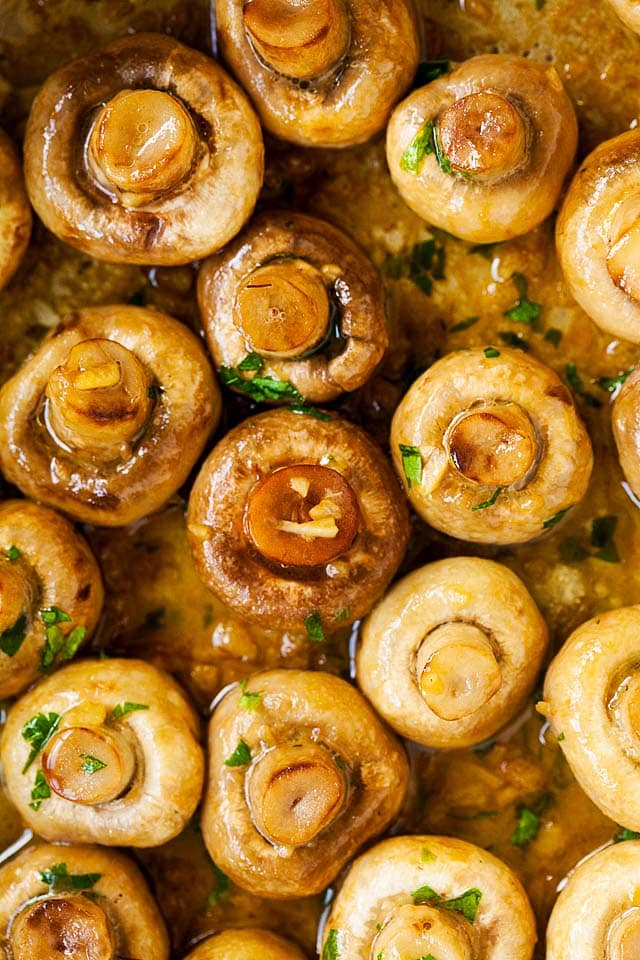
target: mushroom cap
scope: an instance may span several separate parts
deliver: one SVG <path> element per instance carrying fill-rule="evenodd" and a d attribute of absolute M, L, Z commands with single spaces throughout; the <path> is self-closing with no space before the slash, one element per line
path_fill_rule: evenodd
<path fill-rule="evenodd" d="M 71 63 L 51 74 L 34 100 L 25 136 L 25 174 L 30 200 L 46 226 L 61 239 L 99 259 L 115 263 L 177 265 L 197 260 L 220 248 L 239 231 L 253 210 L 263 179 L 263 144 L 259 123 L 244 93 L 215 61 L 163 34 L 139 33 L 118 40 Z M 203 157 L 194 172 L 178 189 L 134 209 L 127 208 L 90 182 L 89 175 L 78 162 L 83 150 L 80 138 L 97 106 L 111 100 L 120 90 L 132 88 L 170 90 L 191 114 L 203 146 Z"/>
<path fill-rule="evenodd" d="M 640 33 L 640 9 L 636 0 L 608 0 L 615 11 L 617 15 L 628 28 L 636 33 Z"/>
<path fill-rule="evenodd" d="M 257 956 L 262 960 L 304 960 L 304 956 L 297 946 L 270 931 L 259 929 L 245 928 L 236 930 L 226 930 L 209 937 L 188 954 L 185 960 L 254 960 Z"/>
<path fill-rule="evenodd" d="M 0 129 L 0 290 L 8 283 L 18 267 L 27 248 L 30 236 L 32 219 L 30 206 L 24 186 L 22 168 L 11 139 Z"/>
<path fill-rule="evenodd" d="M 612 426 L 620 464 L 627 480 L 636 497 L 640 497 L 640 371 L 636 371 L 623 384 L 614 402 L 611 415 Z"/>

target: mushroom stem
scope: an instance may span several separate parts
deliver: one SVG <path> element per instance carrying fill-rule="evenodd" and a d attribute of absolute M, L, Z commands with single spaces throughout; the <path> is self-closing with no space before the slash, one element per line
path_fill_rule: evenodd
<path fill-rule="evenodd" d="M 25 575 L 25 569 L 23 565 L 14 565 L 7 562 L 0 562 L 0 634 L 13 627 L 22 615 L 26 613 L 31 607 L 35 592 L 33 583 L 29 577 Z"/>
<path fill-rule="evenodd" d="M 525 121 L 517 108 L 505 97 L 490 92 L 478 92 L 458 99 L 444 111 L 438 122 L 438 131 L 443 153 L 454 169 L 478 178 L 494 180 L 512 173 L 522 165 L 527 155 L 527 138 Z"/>
<path fill-rule="evenodd" d="M 458 914 L 444 911 L 428 905 L 409 905 L 405 904 L 394 910 L 387 922 L 382 925 L 373 942 L 371 953 L 372 957 L 383 957 L 387 960 L 404 960 L 404 958 L 425 957 L 447 958 L 447 960 L 473 960 L 477 957 L 476 942 L 471 925 Z"/>
<path fill-rule="evenodd" d="M 478 626 L 464 622 L 449 622 L 436 627 L 425 639 L 418 650 L 416 660 L 416 672 L 419 688 L 424 701 L 437 716 L 444 720 L 458 720 L 472 715 L 486 705 L 502 686 L 502 672 L 489 638 Z"/>
<path fill-rule="evenodd" d="M 122 733 L 103 727 L 67 727 L 60 731 L 48 745 L 43 756 L 43 773 L 51 789 L 62 798 L 78 803 L 89 805 L 107 803 L 121 796 L 131 782 L 135 771 L 135 756 L 132 746 Z"/>
<path fill-rule="evenodd" d="M 512 403 L 481 404 L 464 411 L 451 422 L 444 439 L 449 458 L 458 472 L 469 481 L 485 486 L 502 487 L 511 486 L 528 478 L 537 461 L 539 446 L 535 428 L 529 416 L 518 404 Z"/>
<path fill-rule="evenodd" d="M 616 918 L 610 926 L 606 941 L 606 951 L 605 960 L 631 960 L 640 955 L 640 907 L 634 906 Z"/>
<path fill-rule="evenodd" d="M 120 91 L 100 109 L 92 125 L 87 144 L 86 161 L 90 172 L 98 183 L 109 192 L 117 194 L 124 206 L 135 207 L 174 190 L 184 182 L 193 168 L 197 149 L 197 133 L 189 112 L 177 98 L 168 93 L 153 89 L 126 89 Z"/>
<path fill-rule="evenodd" d="M 335 758 L 325 747 L 309 742 L 303 744 L 278 746 L 264 754 L 253 767 L 248 780 L 247 795 L 252 818 L 256 827 L 265 838 L 274 844 L 298 847 L 309 843 L 337 817 L 343 806 L 347 795 L 347 786 L 344 775 Z"/>
<path fill-rule="evenodd" d="M 316 268 L 304 260 L 296 258 L 280 258 L 259 267 L 245 277 L 237 293 L 234 305 L 234 323 L 244 336 L 251 349 L 264 356 L 282 358 L 296 357 L 306 353 L 323 341 L 328 331 L 330 315 L 330 303 L 322 276 Z"/>
<path fill-rule="evenodd" d="M 346 54 L 350 40 L 350 21 L 344 0 L 248 0 L 243 9 L 245 29 L 257 53 L 266 64 L 283 75 L 300 80 L 317 78 L 331 70 Z"/>
<path fill-rule="evenodd" d="M 79 895 L 67 894 L 62 896 L 39 899 L 31 903 L 16 916 L 10 928 L 9 941 L 13 960 L 52 960 L 56 958 L 73 957 L 79 960 L 115 960 L 115 946 L 113 932 L 107 916 L 98 901 Z"/>
<path fill-rule="evenodd" d="M 635 668 L 631 668 L 621 679 L 619 684 L 609 699 L 607 706 L 610 717 L 616 725 L 627 756 L 635 762 L 640 762 L 640 676 L 635 672 Z"/>
<path fill-rule="evenodd" d="M 149 392 L 151 378 L 134 353 L 115 341 L 104 339 L 93 339 L 76 344 L 71 350 L 64 364 L 54 370 L 46 386 L 46 422 L 55 440 L 73 449 L 88 451 L 95 460 L 107 461 L 122 455 L 124 445 L 131 443 L 142 430 L 149 418 L 152 402 Z"/>
<path fill-rule="evenodd" d="M 640 270 L 638 266 L 640 254 L 640 198 L 634 197 L 623 202 L 612 222 L 612 241 L 606 259 L 607 270 L 614 283 L 625 293 L 635 301 L 640 301 Z"/>

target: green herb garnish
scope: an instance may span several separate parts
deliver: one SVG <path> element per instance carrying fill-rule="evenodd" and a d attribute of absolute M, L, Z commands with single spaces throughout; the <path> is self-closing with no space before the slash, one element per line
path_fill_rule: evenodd
<path fill-rule="evenodd" d="M 6 557 L 11 564 L 21 557 L 22 553 L 14 544 L 6 552 Z"/>
<path fill-rule="evenodd" d="M 340 960 L 339 946 L 338 941 L 338 931 L 332 928 L 329 933 L 324 945 L 322 953 L 322 960 Z"/>
<path fill-rule="evenodd" d="M 529 844 L 537 837 L 541 824 L 541 816 L 544 812 L 551 805 L 552 799 L 548 794 L 541 797 L 530 807 L 524 804 L 520 805 L 517 810 L 517 818 L 516 827 L 511 839 L 512 844 L 521 848 Z"/>
<path fill-rule="evenodd" d="M 54 712 L 45 713 L 39 712 L 26 723 L 22 730 L 22 738 L 30 744 L 31 749 L 22 771 L 24 775 L 38 755 L 43 749 L 57 730 L 61 721 L 61 715 Z"/>
<path fill-rule="evenodd" d="M 289 408 L 294 414 L 308 415 L 322 422 L 328 422 L 332 419 L 330 415 L 310 405 L 302 403 L 295 403 Z"/>
<path fill-rule="evenodd" d="M 240 688 L 242 692 L 239 701 L 239 706 L 250 712 L 255 711 L 259 706 L 261 698 L 261 691 L 249 692 L 246 689 L 248 681 L 246 678 L 240 681 Z"/>
<path fill-rule="evenodd" d="M 216 882 L 215 890 L 210 893 L 207 899 L 209 905 L 216 906 L 219 901 L 228 891 L 230 887 L 230 881 L 228 877 L 218 866 L 208 854 L 207 855 L 211 866 L 215 876 Z"/>
<path fill-rule="evenodd" d="M 505 311 L 503 315 L 515 322 L 531 325 L 540 317 L 542 307 L 528 298 L 528 281 L 522 273 L 514 272 L 511 278 L 518 292 L 518 299 L 514 306 Z"/>
<path fill-rule="evenodd" d="M 106 722 L 112 723 L 117 721 L 131 712 L 141 711 L 150 709 L 148 705 L 130 702 L 126 701 L 116 706 L 108 717 Z"/>
<path fill-rule="evenodd" d="M 429 903 L 435 906 L 461 913 L 466 919 L 473 923 L 475 920 L 482 895 L 481 891 L 476 888 L 471 888 L 457 897 L 449 899 L 444 898 L 428 885 L 424 885 L 411 894 L 415 905 Z"/>
<path fill-rule="evenodd" d="M 640 833 L 636 832 L 624 827 L 620 827 L 614 836 L 613 839 L 615 843 L 623 842 L 631 840 L 635 840 L 640 839 Z"/>
<path fill-rule="evenodd" d="M 501 493 L 503 488 L 497 487 L 489 499 L 481 503 L 471 507 L 472 512 L 482 510 L 493 506 L 496 502 L 498 498 Z"/>
<path fill-rule="evenodd" d="M 334 622 L 348 622 L 351 618 L 351 611 L 349 606 L 344 606 L 335 614 L 333 618 Z"/>
<path fill-rule="evenodd" d="M 22 613 L 13 625 L 7 628 L 0 633 L 0 650 L 9 657 L 13 657 L 19 650 L 27 635 L 27 618 L 26 613 Z"/>
<path fill-rule="evenodd" d="M 551 528 L 561 521 L 571 507 L 567 507 L 559 511 L 551 517 L 543 522 L 543 529 L 547 529 Z"/>
<path fill-rule="evenodd" d="M 544 336 L 544 340 L 551 343 L 555 347 L 557 348 L 561 340 L 562 340 L 563 334 L 559 329 L 554 328 L 550 328 L 545 332 Z"/>
<path fill-rule="evenodd" d="M 250 748 L 242 737 L 238 742 L 236 748 L 228 758 L 224 762 L 225 765 L 229 767 L 239 767 L 244 766 L 250 763 L 252 756 Z"/>
<path fill-rule="evenodd" d="M 460 322 L 454 325 L 449 329 L 449 333 L 456 333 L 467 329 L 476 324 L 479 320 L 479 316 L 471 316 Z"/>
<path fill-rule="evenodd" d="M 326 640 L 320 615 L 316 610 L 306 617 L 304 622 L 309 640 L 315 643 L 323 642 Z"/>
<path fill-rule="evenodd" d="M 411 489 L 412 484 L 420 485 L 422 481 L 422 471 L 423 467 L 422 458 L 420 451 L 417 447 L 403 444 L 399 444 L 399 448 L 401 455 L 402 465 L 408 488 Z"/>
<path fill-rule="evenodd" d="M 599 399 L 586 391 L 581 377 L 577 370 L 576 363 L 568 363 L 565 367 L 565 376 L 568 383 L 575 393 L 582 397 L 584 401 L 594 408 L 598 408 L 602 405 Z"/>
<path fill-rule="evenodd" d="M 270 376 L 257 376 L 250 379 L 244 378 L 238 368 L 233 368 L 222 366 L 219 370 L 220 379 L 225 386 L 232 387 L 238 391 L 250 397 L 257 402 L 268 402 L 286 400 L 292 400 L 304 404 L 304 398 L 296 388 L 288 381 L 279 380 Z"/>
<path fill-rule="evenodd" d="M 65 635 L 58 624 L 71 621 L 71 617 L 63 610 L 55 606 L 39 610 L 41 620 L 45 627 L 45 644 L 40 657 L 40 671 L 48 673 L 59 659 L 63 661 L 72 659 L 86 635 L 86 627 L 82 626 L 75 627 L 69 634 Z"/>
<path fill-rule="evenodd" d="M 451 61 L 446 59 L 439 60 L 423 61 L 418 66 L 413 86 L 417 88 L 421 87 L 447 73 L 451 70 Z"/>
<path fill-rule="evenodd" d="M 484 354 L 485 358 L 490 359 L 496 358 L 500 356 L 500 351 L 495 348 L 491 347 L 484 348 Z"/>
<path fill-rule="evenodd" d="M 86 754 L 81 754 L 82 761 L 81 770 L 88 775 L 92 775 L 101 770 L 106 768 L 107 764 L 94 756 Z"/>
<path fill-rule="evenodd" d="M 91 889 L 100 879 L 102 875 L 97 873 L 93 874 L 79 874 L 77 875 L 69 874 L 67 866 L 64 862 L 53 866 L 39 873 L 41 881 L 49 887 L 49 893 L 54 893 L 64 891 L 82 891 Z"/>
<path fill-rule="evenodd" d="M 238 364 L 237 369 L 244 372 L 247 371 L 260 371 L 264 366 L 264 360 L 260 355 L 254 352 L 251 352 L 245 356 L 245 358 Z"/>
<path fill-rule="evenodd" d="M 400 161 L 401 168 L 408 173 L 419 174 L 421 168 L 426 156 L 435 152 L 434 139 L 433 134 L 434 128 L 434 124 L 433 120 L 429 120 L 424 123 L 402 155 Z"/>
<path fill-rule="evenodd" d="M 530 348 L 528 343 L 521 335 L 511 331 L 501 331 L 497 333 L 503 343 L 513 348 L 523 350 L 524 352 L 528 352 Z"/>
<path fill-rule="evenodd" d="M 591 539 L 591 544 L 597 551 L 592 555 L 603 561 L 611 563 L 619 563 L 620 559 L 614 539 L 614 535 L 618 520 L 617 516 L 611 515 L 607 515 L 595 518 L 592 522 Z"/>
<path fill-rule="evenodd" d="M 435 854 L 426 847 L 423 847 L 421 851 L 421 862 L 426 863 L 435 861 L 437 858 Z"/>
<path fill-rule="evenodd" d="M 38 769 L 35 779 L 33 787 L 31 791 L 31 802 L 29 805 L 34 811 L 38 810 L 44 800 L 50 798 L 51 794 L 50 788 L 44 777 L 42 769 Z"/>
<path fill-rule="evenodd" d="M 636 367 L 633 367 L 628 370 L 612 378 L 602 377 L 596 379 L 597 386 L 606 391 L 612 393 L 618 390 L 621 385 L 625 382 L 634 371 Z"/>

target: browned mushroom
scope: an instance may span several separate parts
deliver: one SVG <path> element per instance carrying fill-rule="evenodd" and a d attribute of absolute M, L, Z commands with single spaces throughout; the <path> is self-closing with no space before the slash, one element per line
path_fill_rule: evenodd
<path fill-rule="evenodd" d="M 608 0 L 618 16 L 628 28 L 638 34 L 640 34 L 640 7 L 637 0 Z"/>
<path fill-rule="evenodd" d="M 310 401 L 323 403 L 362 385 L 372 374 L 383 355 L 388 342 L 382 281 L 368 257 L 341 231 L 323 220 L 297 213 L 263 213 L 223 253 L 206 260 L 199 274 L 199 302 L 208 344 L 224 381 L 237 390 L 263 398 L 265 377 L 288 382 L 293 388 L 283 399 L 295 398 L 295 392 Z"/>
<path fill-rule="evenodd" d="M 304 145 L 343 147 L 367 140 L 384 127 L 393 106 L 409 86 L 419 61 L 419 41 L 416 15 L 411 0 L 380 0 L 375 5 L 363 0 L 217 0 L 216 9 L 218 36 L 224 57 L 253 100 L 266 129 L 280 138 Z"/>
<path fill-rule="evenodd" d="M 386 460 L 364 432 L 347 421 L 321 414 L 322 419 L 283 408 L 256 415 L 228 433 L 208 457 L 193 486 L 188 509 L 188 530 L 191 549 L 202 579 L 212 590 L 247 619 L 281 629 L 306 629 L 317 639 L 366 614 L 384 590 L 401 562 L 409 534 L 406 506 Z"/>
<path fill-rule="evenodd" d="M 258 957 L 262 960 L 304 960 L 302 952 L 288 941 L 267 930 L 249 929 L 226 930 L 213 936 L 198 945 L 195 950 L 189 953 L 185 960 L 254 960 Z"/>
<path fill-rule="evenodd" d="M 395 109 L 387 130 L 387 157 L 392 178 L 405 202 L 426 221 L 459 237 L 477 243 L 499 242 L 530 231 L 548 216 L 556 204 L 566 176 L 574 160 L 577 143 L 577 123 L 573 107 L 554 68 L 521 56 L 488 54 L 472 58 L 426 86 L 415 91 Z"/>
<path fill-rule="evenodd" d="M 626 479 L 636 497 L 640 498 L 640 371 L 636 371 L 624 382 L 614 402 L 612 413 L 612 424 L 619 460 Z"/>
<path fill-rule="evenodd" d="M 386 730 L 362 696 L 349 683 L 323 672 L 283 670 L 254 675 L 245 690 L 231 689 L 213 713 L 209 735 L 209 780 L 203 808 L 202 827 L 206 845 L 214 860 L 237 884 L 259 895 L 277 899 L 303 896 L 324 890 L 356 850 L 392 822 L 402 806 L 408 778 L 408 765 L 402 748 Z"/>
<path fill-rule="evenodd" d="M 196 337 L 183 324 L 152 309 L 119 305 L 84 309 L 68 315 L 0 392 L 0 461 L 5 475 L 27 494 L 84 521 L 109 526 L 124 525 L 160 508 L 186 479 L 220 416 L 221 399 L 207 359 Z"/>
<path fill-rule="evenodd" d="M 0 698 L 17 695 L 39 677 L 75 655 L 80 646 L 94 631 L 102 609 L 103 589 L 99 568 L 87 544 L 68 521 L 53 511 L 27 501 L 15 500 L 0 504 Z"/>
<path fill-rule="evenodd" d="M 31 212 L 23 181 L 22 170 L 11 139 L 0 129 L 0 290 L 6 285 L 14 274 L 22 259 L 28 245 L 31 228 Z"/>
<path fill-rule="evenodd" d="M 78 59 L 50 75 L 34 101 L 25 138 L 25 174 L 30 200 L 47 227 L 62 239 L 97 258 L 113 262 L 165 265 L 183 264 L 207 256 L 232 238 L 251 215 L 263 179 L 263 146 L 259 124 L 244 94 L 216 62 L 164 35 L 136 33 Z"/>

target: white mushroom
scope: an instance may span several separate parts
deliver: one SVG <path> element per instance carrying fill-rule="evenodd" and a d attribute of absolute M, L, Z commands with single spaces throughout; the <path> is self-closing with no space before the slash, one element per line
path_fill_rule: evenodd
<path fill-rule="evenodd" d="M 252 929 L 225 930 L 205 940 L 189 953 L 185 960 L 254 960 L 258 957 L 262 960 L 304 960 L 302 952 L 290 942 L 267 930 Z"/>
<path fill-rule="evenodd" d="M 31 212 L 23 181 L 22 169 L 12 142 L 6 134 L 0 130 L 0 290 L 7 284 L 17 269 L 27 248 L 30 236 L 32 219 Z"/>

